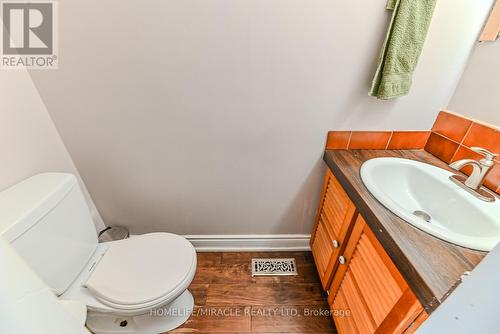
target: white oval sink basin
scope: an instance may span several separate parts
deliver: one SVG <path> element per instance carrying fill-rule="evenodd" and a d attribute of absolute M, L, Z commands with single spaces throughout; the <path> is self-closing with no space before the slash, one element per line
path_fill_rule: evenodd
<path fill-rule="evenodd" d="M 365 185 L 375 198 L 379 200 L 386 208 L 412 225 L 436 237 L 461 246 L 484 251 L 490 251 L 500 239 L 500 201 L 488 202 L 482 201 L 448 179 L 453 173 L 431 165 L 411 160 L 398 158 L 376 158 L 366 161 L 361 168 L 361 177 Z"/>

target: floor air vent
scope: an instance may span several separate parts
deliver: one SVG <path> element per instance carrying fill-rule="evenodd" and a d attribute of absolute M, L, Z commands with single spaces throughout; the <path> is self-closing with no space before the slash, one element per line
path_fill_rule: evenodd
<path fill-rule="evenodd" d="M 297 275 L 296 263 L 294 258 L 273 258 L 269 259 L 252 259 L 252 276 L 268 276 L 277 275 L 281 276 L 290 275 Z"/>

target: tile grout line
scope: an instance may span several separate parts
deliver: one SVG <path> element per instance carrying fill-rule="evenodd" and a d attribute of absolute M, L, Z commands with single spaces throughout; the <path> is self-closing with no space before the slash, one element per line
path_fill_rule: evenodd
<path fill-rule="evenodd" d="M 452 163 L 458 152 L 461 147 L 469 148 L 469 147 L 463 144 L 467 136 L 471 130 L 472 127 L 474 123 L 472 120 L 469 126 L 460 143 L 458 143 L 459 145 L 453 155 L 451 159 Z"/>
<path fill-rule="evenodd" d="M 389 149 L 388 148 L 394 133 L 394 131 L 391 131 L 390 136 L 385 147 L 385 150 Z"/>
<path fill-rule="evenodd" d="M 453 154 L 451 158 L 450 162 L 453 162 L 455 157 L 456 157 L 457 154 L 461 146 L 462 148 L 462 146 L 463 145 L 459 144 L 457 148 Z"/>
<path fill-rule="evenodd" d="M 447 139 L 447 140 L 452 142 L 458 145 L 460 145 L 460 143 L 444 135 L 434 131 L 431 131 L 431 133 L 436 135 L 442 138 Z"/>
<path fill-rule="evenodd" d="M 462 139 L 460 143 L 460 145 L 467 146 L 462 143 L 464 142 L 472 127 L 474 123 L 475 122 L 471 122 L 471 123 L 468 128 Z"/>
<path fill-rule="evenodd" d="M 346 149 L 350 149 L 349 148 L 351 141 L 353 131 L 351 131 L 350 130 L 349 135 L 348 141 Z"/>
<path fill-rule="evenodd" d="M 427 152 L 425 149 L 425 147 L 426 147 L 432 133 L 432 130 L 431 130 L 424 131 L 427 133 L 427 137 L 423 145 L 422 149 Z"/>

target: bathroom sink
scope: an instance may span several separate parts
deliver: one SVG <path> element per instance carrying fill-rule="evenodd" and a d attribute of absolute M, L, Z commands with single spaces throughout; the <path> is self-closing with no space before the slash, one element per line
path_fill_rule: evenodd
<path fill-rule="evenodd" d="M 377 158 L 366 161 L 361 168 L 361 177 L 365 185 L 375 198 L 379 200 L 386 208 L 412 225 L 440 239 L 465 247 L 477 250 L 490 251 L 500 239 L 500 201 L 486 202 L 477 198 L 451 181 L 448 177 L 454 173 L 431 165 L 411 160 L 398 158 Z"/>

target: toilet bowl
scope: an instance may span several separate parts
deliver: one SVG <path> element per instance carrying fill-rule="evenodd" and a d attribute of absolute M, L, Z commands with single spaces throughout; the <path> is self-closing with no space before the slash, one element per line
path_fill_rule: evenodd
<path fill-rule="evenodd" d="M 187 289 L 195 274 L 197 261 L 194 247 L 183 237 L 169 233 L 152 233 L 135 236 L 127 239 L 97 244 L 97 235 L 88 208 L 74 176 L 60 173 L 47 173 L 34 176 L 0 193 L 0 233 L 27 262 L 42 279 L 61 299 L 83 302 L 88 308 L 87 327 L 96 334 L 126 333 L 143 334 L 161 333 L 174 329 L 186 321 L 191 314 L 194 303 L 193 297 Z"/>
<path fill-rule="evenodd" d="M 135 333 L 139 334 L 160 333 L 176 328 L 189 318 L 194 304 L 193 297 L 187 289 L 193 278 L 196 270 L 196 253 L 193 247 L 185 238 L 169 233 L 151 233 L 120 240 L 98 244 L 97 250 L 80 274 L 60 298 L 67 300 L 77 300 L 85 302 L 89 312 L 86 326 L 94 333 Z"/>

